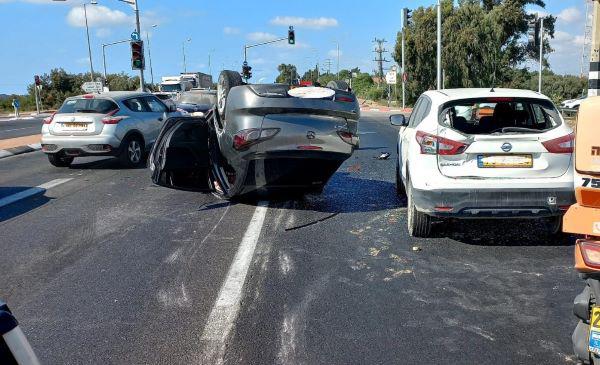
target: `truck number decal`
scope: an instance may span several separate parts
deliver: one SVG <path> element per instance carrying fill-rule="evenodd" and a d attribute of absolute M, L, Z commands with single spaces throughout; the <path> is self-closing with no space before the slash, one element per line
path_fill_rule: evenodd
<path fill-rule="evenodd" d="M 600 188 L 600 179 L 582 178 L 583 182 L 582 186 L 584 187 L 588 187 L 588 186 L 592 188 Z"/>

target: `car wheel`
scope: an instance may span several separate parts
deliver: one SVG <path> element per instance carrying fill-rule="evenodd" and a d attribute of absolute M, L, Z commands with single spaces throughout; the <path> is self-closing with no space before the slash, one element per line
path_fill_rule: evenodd
<path fill-rule="evenodd" d="M 412 187 L 409 180 L 407 183 L 408 191 L 407 197 L 408 223 L 408 230 L 410 235 L 414 237 L 418 237 L 425 238 L 429 237 L 431 233 L 431 217 L 424 213 L 418 211 L 414 203 L 412 195 Z"/>
<path fill-rule="evenodd" d="M 220 115 L 222 119 L 225 119 L 226 106 L 226 102 L 229 92 L 233 87 L 243 85 L 243 82 L 240 74 L 235 71 L 225 70 L 220 73 L 217 86 L 217 108 Z"/>
<path fill-rule="evenodd" d="M 66 155 L 59 153 L 55 153 L 57 154 L 48 154 L 48 159 L 51 164 L 56 167 L 69 167 L 72 163 L 74 159 L 74 157 L 64 156 Z"/>
<path fill-rule="evenodd" d="M 406 192 L 404 184 L 401 178 L 399 166 L 399 161 L 397 161 L 396 166 L 396 190 L 397 196 L 402 197 L 406 197 Z"/>
<path fill-rule="evenodd" d="M 136 136 L 129 136 L 123 143 L 123 148 L 119 157 L 122 164 L 127 167 L 134 167 L 139 165 L 143 162 L 144 156 L 144 144 L 140 137 Z"/>

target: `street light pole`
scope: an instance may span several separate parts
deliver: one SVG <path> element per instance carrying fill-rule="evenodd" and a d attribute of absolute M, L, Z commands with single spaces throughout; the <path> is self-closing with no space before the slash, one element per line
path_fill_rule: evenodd
<path fill-rule="evenodd" d="M 146 33 L 148 46 L 148 52 L 150 68 L 151 80 L 151 84 L 154 85 L 153 70 L 152 66 L 151 51 L 149 35 L 149 34 L 148 30 Z M 158 24 L 154 24 L 153 26 L 152 24 L 152 28 L 156 28 Z"/>
<path fill-rule="evenodd" d="M 88 23 L 87 14 L 86 4 L 84 2 L 83 6 L 84 10 L 84 14 L 86 30 L 87 39 L 88 47 L 88 51 L 90 67 L 90 78 L 93 83 L 94 79 L 94 73 L 93 66 L 91 49 L 89 31 Z"/>
<path fill-rule="evenodd" d="M 538 88 L 538 92 L 541 93 L 542 91 L 542 81 L 543 59 L 543 52 L 544 30 L 544 19 L 542 16 L 540 19 L 540 40 L 539 61 L 539 71 Z"/>
<path fill-rule="evenodd" d="M 184 73 L 188 72 L 187 71 L 186 61 L 185 44 L 186 41 L 189 42 L 191 41 L 191 38 L 186 39 L 188 40 L 182 42 L 182 47 L 183 59 L 183 63 Z"/>

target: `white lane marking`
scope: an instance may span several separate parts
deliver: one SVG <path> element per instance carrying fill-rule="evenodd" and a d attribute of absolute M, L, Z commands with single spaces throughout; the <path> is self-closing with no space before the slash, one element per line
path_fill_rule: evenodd
<path fill-rule="evenodd" d="M 36 126 L 32 126 L 30 127 L 17 128 L 13 129 L 1 130 L 0 133 L 7 132 L 22 130 L 27 129 L 36 129 L 40 128 Z"/>
<path fill-rule="evenodd" d="M 201 342 L 205 345 L 202 357 L 201 364 L 223 364 L 226 344 L 228 337 L 239 312 L 242 295 L 242 291 L 245 281 L 264 222 L 269 203 L 261 200 L 256 208 L 228 272 L 227 276 L 221 288 L 217 299 L 211 311 L 201 337 Z"/>
<path fill-rule="evenodd" d="M 37 186 L 0 199 L 0 208 L 31 196 L 42 193 L 49 189 L 57 186 L 67 182 L 74 179 L 70 178 L 64 178 L 62 179 L 56 179 L 43 184 Z"/>

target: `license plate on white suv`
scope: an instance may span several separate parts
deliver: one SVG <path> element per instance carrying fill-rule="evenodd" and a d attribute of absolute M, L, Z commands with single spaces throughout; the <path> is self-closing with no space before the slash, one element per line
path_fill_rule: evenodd
<path fill-rule="evenodd" d="M 533 168 L 533 155 L 478 155 L 478 167 L 481 168 Z"/>
<path fill-rule="evenodd" d="M 62 123 L 62 126 L 63 130 L 68 131 L 86 131 L 88 126 L 88 123 L 78 122 L 65 122 L 67 123 Z"/>

